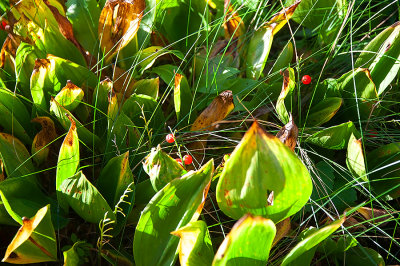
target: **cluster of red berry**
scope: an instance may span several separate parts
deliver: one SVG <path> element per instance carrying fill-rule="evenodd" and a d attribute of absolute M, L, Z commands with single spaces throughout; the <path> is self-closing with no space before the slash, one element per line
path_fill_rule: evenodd
<path fill-rule="evenodd" d="M 6 21 L 2 20 L 4 21 L 1 21 L 0 25 L 0 29 L 3 30 L 5 30 L 6 26 L 8 25 Z"/>
<path fill-rule="evenodd" d="M 183 161 L 185 165 L 188 165 L 192 163 L 193 161 L 192 156 L 190 155 L 186 155 L 183 157 Z M 171 133 L 166 136 L 166 141 L 169 143 L 173 143 L 175 140 L 175 138 L 173 134 Z M 175 159 L 176 161 L 182 165 L 182 160 L 179 158 Z"/>

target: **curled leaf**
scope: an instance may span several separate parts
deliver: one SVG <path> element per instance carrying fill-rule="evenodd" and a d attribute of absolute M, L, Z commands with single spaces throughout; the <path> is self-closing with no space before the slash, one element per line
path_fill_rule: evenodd
<path fill-rule="evenodd" d="M 33 158 L 37 165 L 41 164 L 47 160 L 50 149 L 50 143 L 57 138 L 57 134 L 55 128 L 54 122 L 48 117 L 37 117 L 32 120 L 32 122 L 41 123 L 42 128 L 36 135 L 33 141 L 31 150 Z"/>
<path fill-rule="evenodd" d="M 290 122 L 289 114 L 288 113 L 285 104 L 285 100 L 287 96 L 291 94 L 295 86 L 295 78 L 294 69 L 293 69 L 289 67 L 282 72 L 281 73 L 283 76 L 283 80 L 282 89 L 276 104 L 276 110 L 281 121 L 286 124 Z"/>
<path fill-rule="evenodd" d="M 77 107 L 84 96 L 84 93 L 82 89 L 75 85 L 70 81 L 67 81 L 67 85 L 58 93 L 54 99 L 57 102 L 65 108 L 70 111 L 72 111 Z"/>
<path fill-rule="evenodd" d="M 21 227 L 7 249 L 2 262 L 21 264 L 36 263 L 50 261 L 57 261 L 57 249 L 56 238 L 53 226 L 51 220 L 49 205 L 39 209 L 35 216 L 30 219 L 25 217 L 22 219 L 23 223 Z"/>
<path fill-rule="evenodd" d="M 238 13 L 238 12 L 233 9 L 232 5 L 229 4 L 230 0 L 225 0 L 225 6 L 224 4 L 225 10 L 224 26 L 225 32 L 225 38 L 228 39 L 233 38 L 237 38 L 241 36 L 245 33 L 245 28 L 244 23 L 240 17 Z"/>
<path fill-rule="evenodd" d="M 293 152 L 295 148 L 298 135 L 298 129 L 292 118 L 292 116 L 290 113 L 289 123 L 280 129 L 276 136 L 279 140 L 287 146 L 288 146 Z"/>
<path fill-rule="evenodd" d="M 146 6 L 144 0 L 108 0 L 105 5 L 100 15 L 98 31 L 99 38 L 101 41 L 101 46 L 107 58 L 110 58 L 128 44 L 136 35 Z"/>

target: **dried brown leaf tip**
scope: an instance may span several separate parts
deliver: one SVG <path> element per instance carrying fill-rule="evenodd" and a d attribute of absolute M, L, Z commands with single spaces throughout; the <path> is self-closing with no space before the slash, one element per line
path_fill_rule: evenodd
<path fill-rule="evenodd" d="M 245 30 L 244 24 L 237 11 L 235 11 L 229 0 L 225 0 L 224 6 L 225 16 L 224 20 L 225 38 L 228 39 L 234 38 L 238 38 L 244 34 Z"/>
<path fill-rule="evenodd" d="M 216 122 L 223 120 L 234 108 L 232 91 L 227 90 L 218 95 L 211 103 L 199 116 L 195 121 L 191 127 L 191 131 L 199 131 L 214 130 L 217 126 Z"/>
<path fill-rule="evenodd" d="M 98 34 L 101 41 L 101 46 L 108 59 L 110 58 L 128 44 L 135 36 L 137 32 L 146 6 L 144 0 L 108 0 L 105 5 L 101 13 L 99 20 Z"/>
<path fill-rule="evenodd" d="M 281 129 L 277 134 L 276 137 L 293 151 L 294 151 L 295 148 L 298 135 L 298 128 L 295 124 L 293 120 L 291 113 L 289 122 L 283 127 Z"/>

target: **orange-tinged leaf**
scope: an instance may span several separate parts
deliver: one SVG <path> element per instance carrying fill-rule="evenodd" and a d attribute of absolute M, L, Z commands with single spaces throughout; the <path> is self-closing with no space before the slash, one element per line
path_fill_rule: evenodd
<path fill-rule="evenodd" d="M 58 137 L 55 128 L 54 122 L 48 117 L 37 117 L 32 120 L 32 122 L 41 123 L 42 128 L 36 135 L 33 141 L 31 151 L 33 158 L 37 165 L 43 164 L 42 163 L 47 160 L 50 149 L 49 144 Z"/>
<path fill-rule="evenodd" d="M 223 120 L 234 108 L 232 91 L 227 90 L 218 95 L 211 103 L 199 116 L 195 121 L 191 127 L 191 131 L 210 131 L 214 130 L 217 126 L 217 122 Z"/>
<path fill-rule="evenodd" d="M 54 99 L 67 110 L 72 111 L 77 107 L 84 96 L 84 91 L 70 81 L 67 81 L 67 83 L 65 87 L 58 93 Z"/>
<path fill-rule="evenodd" d="M 8 263 L 21 264 L 36 263 L 50 261 L 57 261 L 57 251 L 56 238 L 50 215 L 49 204 L 39 210 L 34 217 L 30 219 L 25 217 L 23 219 L 23 224 L 10 244 L 7 248 L 5 255 L 2 261 Z"/>
<path fill-rule="evenodd" d="M 50 4 L 48 0 L 43 0 L 52 13 L 58 24 L 58 27 L 61 34 L 68 40 L 73 43 L 74 46 L 77 47 L 82 54 L 85 59 L 87 64 L 89 65 L 91 61 L 91 57 L 89 54 L 75 38 L 71 22 L 64 16 L 61 14 L 57 8 Z"/>
<path fill-rule="evenodd" d="M 225 16 L 224 20 L 225 38 L 228 39 L 234 38 L 238 38 L 244 34 L 245 30 L 244 23 L 237 12 L 233 9 L 232 5 L 229 4 L 230 1 L 225 0 Z"/>
<path fill-rule="evenodd" d="M 70 128 L 64 140 L 60 149 L 57 165 L 56 178 L 56 184 L 57 196 L 60 206 L 67 210 L 68 206 L 67 202 L 63 198 L 61 187 L 63 181 L 70 177 L 74 176 L 79 165 L 80 158 L 79 151 L 79 142 L 75 120 L 69 116 L 68 117 L 71 123 Z"/>
<path fill-rule="evenodd" d="M 12 57 L 15 58 L 17 49 L 21 41 L 19 37 L 16 35 L 14 36 L 11 37 L 13 38 L 7 37 L 6 40 L 5 40 L 1 49 L 0 56 L 0 68 L 3 68 L 8 59 L 9 61 L 11 56 Z"/>
<path fill-rule="evenodd" d="M 288 21 L 293 15 L 294 12 L 299 4 L 300 4 L 301 0 L 299 0 L 295 2 L 295 3 L 288 7 L 283 9 L 282 11 L 277 14 L 271 19 L 266 23 L 271 26 L 273 29 L 273 33 L 271 34 L 275 35 Z"/>
<path fill-rule="evenodd" d="M 290 217 L 287 218 L 277 224 L 276 225 L 276 233 L 272 246 L 276 246 L 274 245 L 279 242 L 283 237 L 287 236 L 290 231 L 291 228 Z"/>
<path fill-rule="evenodd" d="M 204 221 L 200 220 L 199 221 L 191 222 L 185 226 L 175 231 L 170 233 L 180 238 L 179 247 L 178 245 L 180 265 L 189 265 L 193 266 L 200 265 L 210 265 L 212 262 L 214 256 L 211 239 L 207 227 L 207 225 Z"/>
<path fill-rule="evenodd" d="M 287 146 L 288 146 L 293 152 L 295 148 L 298 135 L 298 128 L 294 122 L 291 114 L 290 113 L 289 123 L 288 123 L 283 127 L 279 131 L 276 136 L 279 140 Z"/>
<path fill-rule="evenodd" d="M 98 31 L 99 37 L 101 41 L 101 46 L 104 51 L 107 58 L 110 58 L 124 47 L 136 36 L 145 8 L 145 0 L 108 0 L 105 5 L 100 15 Z"/>

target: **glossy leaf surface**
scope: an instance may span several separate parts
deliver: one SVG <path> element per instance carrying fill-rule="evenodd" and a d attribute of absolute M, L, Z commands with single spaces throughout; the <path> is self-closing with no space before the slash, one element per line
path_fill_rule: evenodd
<path fill-rule="evenodd" d="M 207 194 L 214 168 L 212 160 L 195 172 L 190 172 L 182 177 L 174 180 L 169 183 L 153 197 L 142 213 L 135 232 L 133 250 L 136 265 L 173 265 L 177 252 L 179 240 L 176 236 L 171 235 L 171 232 L 175 231 L 192 221 L 197 220 L 203 207 Z"/>
<path fill-rule="evenodd" d="M 270 220 L 258 216 L 254 217 L 250 215 L 246 215 L 237 222 L 221 244 L 216 254 L 212 265 L 260 265 L 266 265 L 269 257 L 269 254 L 276 231 L 275 224 Z"/>
<path fill-rule="evenodd" d="M 217 201 L 220 208 L 225 214 L 235 219 L 238 219 L 247 213 L 262 216 L 278 222 L 295 213 L 301 209 L 307 202 L 312 192 L 312 185 L 310 175 L 306 168 L 296 155 L 277 138 L 265 132 L 256 121 L 255 121 L 231 155 L 230 159 L 226 163 L 218 182 L 216 196 Z"/>

